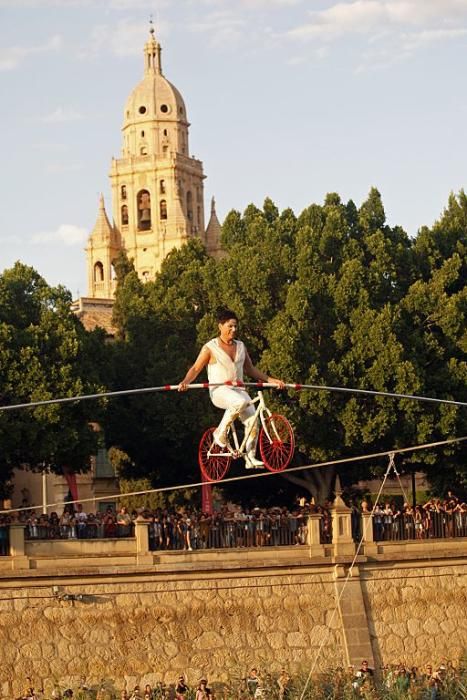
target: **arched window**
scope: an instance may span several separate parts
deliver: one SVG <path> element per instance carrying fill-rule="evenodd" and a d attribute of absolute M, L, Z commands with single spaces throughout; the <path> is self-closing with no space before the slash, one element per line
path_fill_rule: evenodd
<path fill-rule="evenodd" d="M 159 190 L 160 194 L 165 194 L 166 192 L 165 180 L 163 179 L 160 180 L 160 185 Z"/>
<path fill-rule="evenodd" d="M 128 206 L 124 204 L 121 208 L 121 223 L 123 226 L 127 226 L 129 222 L 128 211 Z"/>
<path fill-rule="evenodd" d="M 187 214 L 188 219 L 191 220 L 193 219 L 193 210 L 192 195 L 191 191 L 188 191 L 186 196 Z"/>
<path fill-rule="evenodd" d="M 141 190 L 137 196 L 138 227 L 139 230 L 147 230 L 151 229 L 151 206 L 150 193 L 146 190 Z"/>
<path fill-rule="evenodd" d="M 122 200 L 126 200 L 127 198 L 127 194 L 126 185 L 122 185 L 121 188 L 121 198 Z"/>
<path fill-rule="evenodd" d="M 164 220 L 168 219 L 167 218 L 167 204 L 166 200 L 161 200 L 160 203 L 160 218 Z"/>
<path fill-rule="evenodd" d="M 147 156 L 148 154 L 148 150 L 146 146 L 142 146 L 140 149 L 140 155 L 143 156 Z"/>
<path fill-rule="evenodd" d="M 103 282 L 104 280 L 104 269 L 103 264 L 99 261 L 95 263 L 94 268 L 94 282 Z"/>

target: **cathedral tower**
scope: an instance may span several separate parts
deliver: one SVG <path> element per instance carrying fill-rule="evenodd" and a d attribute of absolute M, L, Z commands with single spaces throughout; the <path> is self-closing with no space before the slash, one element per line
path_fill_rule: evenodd
<path fill-rule="evenodd" d="M 151 24 L 149 39 L 144 48 L 144 77 L 129 96 L 124 108 L 122 158 L 112 160 L 110 174 L 112 196 L 113 226 L 109 223 L 102 203 L 98 223 L 104 216 L 108 226 L 107 237 L 109 244 L 105 252 L 95 228 L 89 239 L 87 248 L 89 289 L 88 297 L 110 297 L 114 292 L 112 261 L 122 248 L 134 262 L 135 268 L 141 280 L 152 280 L 159 269 L 162 261 L 171 249 L 181 247 L 191 236 L 199 236 L 211 254 L 219 255 L 219 240 L 205 232 L 203 185 L 204 176 L 202 162 L 189 155 L 189 125 L 185 104 L 179 92 L 163 75 L 161 61 L 161 47 L 156 38 Z"/>

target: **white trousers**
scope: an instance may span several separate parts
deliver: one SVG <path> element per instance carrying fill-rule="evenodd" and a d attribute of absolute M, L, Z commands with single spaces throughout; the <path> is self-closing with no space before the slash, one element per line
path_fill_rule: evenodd
<path fill-rule="evenodd" d="M 255 410 L 255 406 L 250 403 L 251 398 L 245 390 L 240 388 L 227 386 L 218 386 L 211 394 L 211 400 L 215 406 L 225 410 L 224 415 L 217 429 L 218 434 L 221 436 L 238 416 L 244 425 L 248 435 L 246 446 L 247 453 L 255 454 L 258 434 L 258 427 L 257 422 L 254 418 Z"/>

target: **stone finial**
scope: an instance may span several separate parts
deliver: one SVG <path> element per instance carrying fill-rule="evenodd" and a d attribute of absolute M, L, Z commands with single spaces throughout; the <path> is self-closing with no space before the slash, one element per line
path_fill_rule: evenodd
<path fill-rule="evenodd" d="M 350 510 L 343 500 L 342 497 L 342 489 L 340 479 L 338 474 L 336 475 L 334 491 L 335 489 L 335 499 L 333 505 L 333 510 L 339 510 L 340 512 L 345 511 L 350 511 Z"/>
<path fill-rule="evenodd" d="M 342 492 L 342 491 L 339 474 L 336 474 L 335 483 L 335 491 L 336 497 L 339 496 L 341 496 Z"/>

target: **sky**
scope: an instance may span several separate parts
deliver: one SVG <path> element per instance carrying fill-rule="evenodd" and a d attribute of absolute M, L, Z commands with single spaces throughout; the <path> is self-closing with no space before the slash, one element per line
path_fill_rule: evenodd
<path fill-rule="evenodd" d="M 373 185 L 381 192 L 389 225 L 401 225 L 411 237 L 441 216 L 451 192 L 457 192 L 467 184 L 467 91 L 465 87 L 467 44 L 467 0 L 162 0 L 0 0 L 0 133 L 3 137 L 0 195 L 0 272 L 18 260 L 34 267 L 51 285 L 64 284 L 75 297 L 86 294 L 85 243 L 95 221 L 101 191 L 111 212 L 108 174 L 112 156 L 120 157 L 123 110 L 127 96 L 143 76 L 143 50 L 152 14 L 162 49 L 163 73 L 183 95 L 190 123 L 190 151 L 204 163 L 206 212 L 214 194 L 220 220 L 232 209 L 243 210 L 250 202 L 260 206 L 268 195 L 280 209 L 290 207 L 298 214 L 311 203 L 322 203 L 328 191 L 361 205 Z"/>

